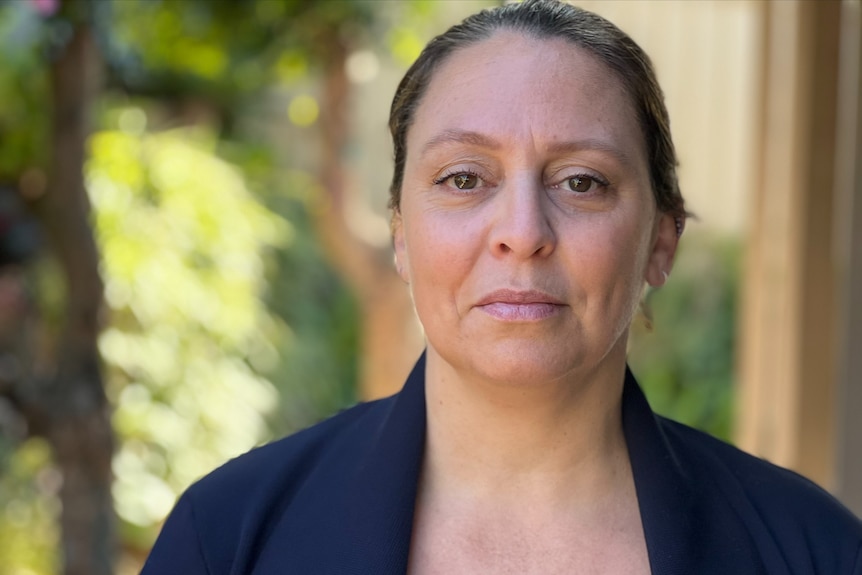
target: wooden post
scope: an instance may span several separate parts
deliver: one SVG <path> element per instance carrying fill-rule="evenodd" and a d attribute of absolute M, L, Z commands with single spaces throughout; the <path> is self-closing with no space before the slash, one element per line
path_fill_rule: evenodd
<path fill-rule="evenodd" d="M 737 442 L 742 448 L 800 472 L 828 488 L 835 488 L 837 303 L 836 265 L 832 247 L 836 111 L 841 2 L 765 2 L 765 18 L 759 183 L 752 212 L 743 290 L 739 368 L 740 380 Z"/>
<path fill-rule="evenodd" d="M 838 434 L 836 480 L 836 493 L 857 515 L 862 516 L 862 399 L 862 4 L 858 0 L 842 4 L 841 81 L 839 85 L 839 118 L 837 156 L 835 251 L 839 269 L 840 288 L 838 301 L 842 311 L 839 315 L 839 337 L 837 423 Z"/>

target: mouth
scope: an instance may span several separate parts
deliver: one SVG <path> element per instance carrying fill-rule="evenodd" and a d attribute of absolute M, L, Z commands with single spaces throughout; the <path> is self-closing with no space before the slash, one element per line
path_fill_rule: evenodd
<path fill-rule="evenodd" d="M 543 292 L 532 290 L 525 291 L 504 289 L 492 292 L 482 298 L 476 305 L 478 309 L 495 318 L 504 321 L 526 322 L 543 320 L 558 314 L 565 305 L 561 300 Z"/>

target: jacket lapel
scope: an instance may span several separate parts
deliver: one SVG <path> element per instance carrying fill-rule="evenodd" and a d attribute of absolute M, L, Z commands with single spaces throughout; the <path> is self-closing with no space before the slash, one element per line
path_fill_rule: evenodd
<path fill-rule="evenodd" d="M 411 538 L 415 503 L 424 450 L 426 422 L 424 384 L 425 358 L 424 353 L 416 364 L 382 424 L 364 465 L 360 468 L 350 488 L 350 498 L 355 505 L 347 520 L 353 533 L 354 548 L 350 550 L 352 572 L 382 574 L 406 574 Z"/>
<path fill-rule="evenodd" d="M 670 436 L 671 424 L 653 413 L 631 372 L 627 368 L 622 405 L 623 426 L 633 473 L 652 575 L 727 575 L 762 575 L 766 572 L 745 523 L 737 513 L 733 503 L 719 486 L 709 457 L 697 450 L 696 432 L 689 430 L 685 439 Z"/>
<path fill-rule="evenodd" d="M 692 559 L 696 552 L 696 543 L 693 539 L 694 527 L 692 523 L 694 496 L 682 469 L 667 446 L 647 401 L 627 367 L 622 404 L 623 426 L 634 478 L 651 568 L 653 575 L 686 575 L 698 572 L 693 568 Z"/>

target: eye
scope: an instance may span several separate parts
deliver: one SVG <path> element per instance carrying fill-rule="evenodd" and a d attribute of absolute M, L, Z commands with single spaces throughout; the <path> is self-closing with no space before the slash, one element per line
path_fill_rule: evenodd
<path fill-rule="evenodd" d="M 475 174 L 464 173 L 452 176 L 452 181 L 455 186 L 460 189 L 473 189 L 478 185 L 479 179 Z"/>
<path fill-rule="evenodd" d="M 593 177 L 586 175 L 578 175 L 568 179 L 565 184 L 570 191 L 580 194 L 587 193 L 594 190 L 595 187 L 603 185 L 603 184 Z"/>
<path fill-rule="evenodd" d="M 478 187 L 482 184 L 482 180 L 477 174 L 467 171 L 447 174 L 433 182 L 437 185 L 446 183 L 460 190 L 471 190 Z"/>

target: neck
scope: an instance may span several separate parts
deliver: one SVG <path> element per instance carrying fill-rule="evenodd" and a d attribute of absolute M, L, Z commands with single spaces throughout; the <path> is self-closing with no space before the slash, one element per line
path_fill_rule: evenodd
<path fill-rule="evenodd" d="M 621 421 L 621 400 L 624 375 L 624 352 L 616 362 L 609 356 L 603 366 L 589 373 L 549 382 L 524 382 L 523 386 L 485 381 L 459 372 L 429 347 L 426 368 L 426 392 L 428 416 L 428 441 L 423 482 L 432 489 L 443 489 L 471 498 L 514 502 L 543 501 L 550 505 L 596 503 L 630 486 L 631 474 Z"/>

